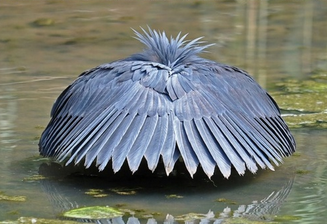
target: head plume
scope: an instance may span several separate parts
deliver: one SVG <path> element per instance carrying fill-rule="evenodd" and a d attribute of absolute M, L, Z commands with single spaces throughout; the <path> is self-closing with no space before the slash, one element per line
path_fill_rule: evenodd
<path fill-rule="evenodd" d="M 170 37 L 170 39 L 166 36 L 165 32 L 158 32 L 148 27 L 148 32 L 141 27 L 144 34 L 142 34 L 133 29 L 136 35 L 135 38 L 144 43 L 147 47 L 143 52 L 132 56 L 133 59 L 147 61 L 152 61 L 160 63 L 170 67 L 174 67 L 187 61 L 193 58 L 199 53 L 203 51 L 206 48 L 213 44 L 205 45 L 199 45 L 204 42 L 199 40 L 203 39 L 200 37 L 191 41 L 185 41 L 187 34 L 182 37 L 180 32 L 176 38 Z"/>

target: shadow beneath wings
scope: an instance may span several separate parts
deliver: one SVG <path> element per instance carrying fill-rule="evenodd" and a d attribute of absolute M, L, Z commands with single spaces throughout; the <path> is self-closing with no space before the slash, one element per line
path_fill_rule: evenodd
<path fill-rule="evenodd" d="M 198 171 L 192 179 L 189 175 L 183 163 L 177 162 L 174 171 L 167 177 L 162 165 L 158 167 L 154 173 L 148 170 L 145 160 L 139 170 L 132 175 L 126 163 L 116 175 L 110 168 L 99 173 L 95 167 L 86 169 L 82 166 L 62 166 L 56 163 L 45 163 L 40 166 L 39 173 L 45 177 L 40 183 L 43 190 L 53 207 L 54 216 L 63 219 L 67 219 L 61 214 L 72 209 L 91 206 L 110 206 L 121 211 L 125 214 L 120 217 L 100 220 L 92 219 L 76 219 L 82 222 L 107 223 L 154 223 L 158 222 L 173 223 L 182 223 L 186 222 L 195 223 L 206 220 L 210 223 L 220 223 L 228 219 L 266 220 L 272 220 L 291 191 L 294 178 L 289 176 L 276 179 L 271 172 L 262 171 L 254 175 L 248 172 L 243 176 L 239 176 L 235 171 L 227 181 L 218 171 L 210 181 L 203 171 Z M 276 180 L 271 182 L 271 178 Z"/>

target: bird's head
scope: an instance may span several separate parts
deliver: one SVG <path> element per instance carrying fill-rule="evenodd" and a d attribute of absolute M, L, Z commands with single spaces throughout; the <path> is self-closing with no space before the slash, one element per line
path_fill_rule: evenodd
<path fill-rule="evenodd" d="M 147 48 L 143 52 L 136 54 L 132 55 L 132 60 L 151 61 L 163 64 L 171 68 L 177 67 L 179 65 L 189 62 L 198 58 L 197 54 L 201 52 L 206 48 L 214 44 L 204 45 L 199 45 L 205 42 L 201 41 L 202 37 L 189 41 L 184 40 L 188 34 L 181 36 L 181 33 L 178 34 L 176 38 L 170 37 L 169 39 L 164 32 L 158 32 L 148 27 L 148 32 L 142 28 L 141 28 L 144 34 L 142 34 L 133 29 L 136 35 L 135 38 L 145 44 Z"/>

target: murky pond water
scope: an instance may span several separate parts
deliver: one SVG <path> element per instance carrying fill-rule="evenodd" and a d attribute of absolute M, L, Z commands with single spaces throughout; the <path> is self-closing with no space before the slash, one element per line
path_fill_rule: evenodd
<path fill-rule="evenodd" d="M 135 217 L 144 223 L 152 217 L 161 223 L 166 219 L 182 223 L 186 220 L 198 220 L 220 223 L 242 223 L 260 221 L 307 223 L 322 223 L 326 221 L 327 147 L 326 129 L 327 93 L 326 81 L 327 67 L 327 1 L 269 1 L 263 0 L 202 2 L 198 1 L 169 2 L 137 1 L 132 2 L 120 1 L 13 1 L 5 0 L 0 2 L 0 214 L 0 221 L 9 220 L 15 221 L 20 217 L 62 219 L 61 214 L 69 209 L 86 206 L 110 206 L 124 211 L 123 221 L 127 222 L 128 218 Z M 176 35 L 180 32 L 189 34 L 189 39 L 201 36 L 209 43 L 215 43 L 203 57 L 240 67 L 248 71 L 264 87 L 276 97 L 297 141 L 297 152 L 273 172 L 264 170 L 255 175 L 248 173 L 243 177 L 233 175 L 228 181 L 218 175 L 210 181 L 199 171 L 193 180 L 182 168 L 177 167 L 176 174 L 168 178 L 162 174 L 159 168 L 155 175 L 140 171 L 132 175 L 127 171 L 114 176 L 105 172 L 99 174 L 92 170 L 86 172 L 78 167 L 64 168 L 38 156 L 38 139 L 49 118 L 50 109 L 57 96 L 83 71 L 103 63 L 122 58 L 141 50 L 143 46 L 133 38 L 131 27 L 136 29 L 148 25 L 157 30 L 165 30 L 168 35 Z M 111 222 L 122 222 L 118 218 Z"/>

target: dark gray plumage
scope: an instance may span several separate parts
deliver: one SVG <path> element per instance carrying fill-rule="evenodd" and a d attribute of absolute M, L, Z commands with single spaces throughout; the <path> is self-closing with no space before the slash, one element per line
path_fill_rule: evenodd
<path fill-rule="evenodd" d="M 149 29 L 148 33 L 142 29 L 145 35 L 136 32 L 137 38 L 148 47 L 143 52 L 131 56 L 125 59 L 102 65 L 81 74 L 57 99 L 51 111 L 52 119 L 43 133 L 39 143 L 41 155 L 55 157 L 59 162 L 68 159 L 67 163 L 78 163 L 83 159 L 87 168 L 95 161 L 100 170 L 104 169 L 111 159 L 114 172 L 118 172 L 126 159 L 132 172 L 137 170 L 143 157 L 146 159 L 150 170 L 155 170 L 161 156 L 167 175 L 171 172 L 178 158 L 182 157 L 186 167 L 192 177 L 199 164 L 210 179 L 213 174 L 216 166 L 227 179 L 230 175 L 232 166 L 242 176 L 248 168 L 254 174 L 259 167 L 274 169 L 272 164 L 279 165 L 283 157 L 291 155 L 295 150 L 295 141 L 283 119 L 276 103 L 246 72 L 234 67 L 201 58 L 196 55 L 211 45 L 200 46 L 201 42 L 199 38 L 189 42 L 184 41 L 186 36 L 167 39 L 166 34 Z"/>

